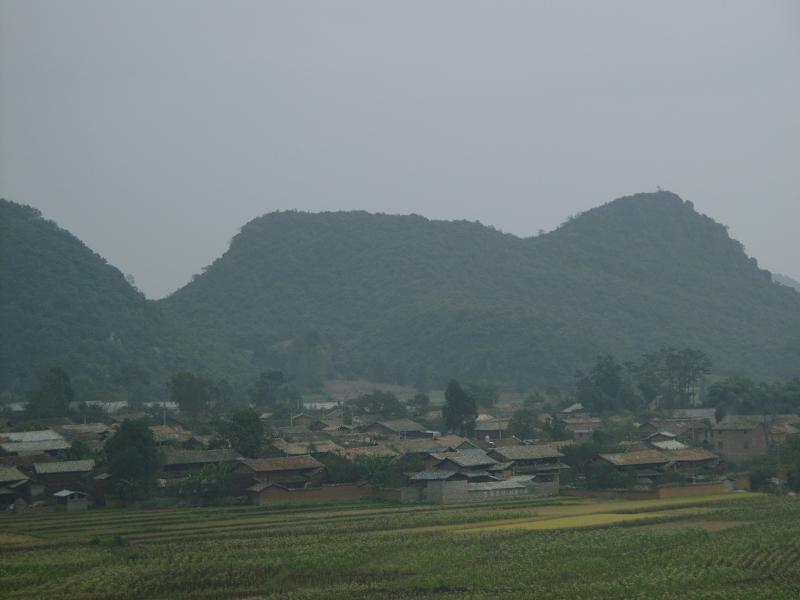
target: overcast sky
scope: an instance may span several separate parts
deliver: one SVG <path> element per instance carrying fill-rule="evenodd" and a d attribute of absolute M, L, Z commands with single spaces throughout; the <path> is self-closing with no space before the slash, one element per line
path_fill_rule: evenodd
<path fill-rule="evenodd" d="M 667 188 L 694 202 L 698 209 L 725 224 L 762 266 L 800 278 L 800 8 L 798 0 L 514 2 L 497 0 L 318 2 L 87 1 L 49 2 L 0 0 L 0 196 L 37 207 L 135 279 L 148 298 L 167 295 L 220 255 L 240 226 L 255 216 L 278 209 L 336 210 L 352 209 L 476 220 L 525 237 L 555 227 L 571 215 L 625 194 Z"/>

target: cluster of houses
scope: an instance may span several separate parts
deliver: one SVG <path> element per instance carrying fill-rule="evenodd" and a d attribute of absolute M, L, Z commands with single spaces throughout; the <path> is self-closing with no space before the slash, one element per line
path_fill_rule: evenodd
<path fill-rule="evenodd" d="M 458 503 L 559 494 L 565 464 L 562 449 L 588 440 L 608 422 L 589 415 L 577 404 L 542 419 L 559 422 L 567 440 L 545 443 L 518 439 L 509 433 L 509 418 L 483 414 L 478 418 L 474 435 L 470 438 L 440 433 L 408 418 L 353 418 L 337 406 L 322 416 L 296 414 L 289 426 L 271 427 L 264 457 L 244 458 L 231 448 L 221 447 L 215 435 L 198 435 L 177 418 L 149 426 L 155 441 L 162 448 L 163 464 L 158 484 L 166 490 L 176 489 L 187 476 L 209 465 L 225 465 L 231 474 L 235 493 L 260 505 L 358 499 L 376 494 L 375 486 L 367 481 L 334 481 L 326 467 L 326 456 L 356 462 L 363 457 L 384 457 L 405 480 L 380 490 L 383 495 L 403 502 Z M 727 417 L 717 422 L 711 409 L 688 409 L 638 424 L 638 439 L 622 442 L 622 452 L 597 454 L 587 463 L 588 469 L 599 466 L 632 476 L 640 489 L 653 488 L 675 479 L 676 474 L 685 481 L 705 481 L 720 475 L 724 463 L 743 463 L 784 443 L 789 436 L 800 433 L 800 415 Z M 110 476 L 91 459 L 72 459 L 76 442 L 91 453 L 98 453 L 121 419 L 146 417 L 142 413 L 118 416 L 116 422 L 83 424 L 61 423 L 38 431 L 0 432 L 0 507 L 44 503 L 78 511 L 90 505 L 104 505 L 111 485 Z"/>

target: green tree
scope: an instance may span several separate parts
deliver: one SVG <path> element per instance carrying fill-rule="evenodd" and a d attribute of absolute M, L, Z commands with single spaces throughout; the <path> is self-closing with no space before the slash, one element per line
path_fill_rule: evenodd
<path fill-rule="evenodd" d="M 442 411 L 444 421 L 451 431 L 457 432 L 462 436 L 470 436 L 474 434 L 475 426 L 475 421 L 477 417 L 477 408 L 475 400 L 466 392 L 456 380 L 451 380 L 448 385 L 445 392 L 445 402 Z"/>
<path fill-rule="evenodd" d="M 104 446 L 107 464 L 116 490 L 125 501 L 146 497 L 152 489 L 156 475 L 160 466 L 160 456 L 153 436 L 146 421 L 142 420 L 125 420 L 119 427 L 115 434 L 107 440 Z"/>
<path fill-rule="evenodd" d="M 91 459 L 95 458 L 95 452 L 84 442 L 80 440 L 76 440 L 71 443 L 70 448 L 67 454 L 69 459 L 74 460 Z"/>
<path fill-rule="evenodd" d="M 595 464 L 589 469 L 586 479 L 586 484 L 589 489 L 626 489 L 632 487 L 636 482 L 636 475 L 632 472 L 621 472 L 609 464 L 603 462 Z"/>
<path fill-rule="evenodd" d="M 468 394 L 473 397 L 480 408 L 491 408 L 496 404 L 499 396 L 499 392 L 496 386 L 489 384 L 468 384 Z"/>
<path fill-rule="evenodd" d="M 365 414 L 386 417 L 403 417 L 407 415 L 407 408 L 393 393 L 379 390 L 362 396 L 351 403 L 355 414 L 361 415 Z"/>
<path fill-rule="evenodd" d="M 387 485 L 392 480 L 392 459 L 384 456 L 362 456 L 357 459 L 356 464 L 358 471 L 360 477 L 370 482 L 376 492 Z"/>
<path fill-rule="evenodd" d="M 227 443 L 245 457 L 253 458 L 257 456 L 263 447 L 264 437 L 264 427 L 257 410 L 246 408 L 231 414 L 229 419 L 221 422 L 219 426 L 219 433 Z"/>
<path fill-rule="evenodd" d="M 369 476 L 368 469 L 360 470 L 358 465 L 344 457 L 333 454 L 328 454 L 321 457 L 319 460 L 325 467 L 325 473 L 326 481 L 330 483 L 349 483 L 358 481 L 362 474 Z"/>
<path fill-rule="evenodd" d="M 181 411 L 187 413 L 195 420 L 201 415 L 206 412 L 216 396 L 215 385 L 209 380 L 186 371 L 172 375 L 168 386 L 171 400 L 177 403 Z"/>
<path fill-rule="evenodd" d="M 146 369 L 141 365 L 133 362 L 128 362 L 118 369 L 112 376 L 112 382 L 124 388 L 127 393 L 127 398 L 130 406 L 136 410 L 140 410 L 145 400 L 146 391 L 147 387 L 150 383 L 150 376 Z"/>
<path fill-rule="evenodd" d="M 40 380 L 37 389 L 30 395 L 28 409 L 30 416 L 36 418 L 42 418 L 64 416 L 69 412 L 70 404 L 74 398 L 74 394 L 68 374 L 61 368 L 53 367 Z"/>
<path fill-rule="evenodd" d="M 670 409 L 690 406 L 698 401 L 698 391 L 703 378 L 711 371 L 711 362 L 707 355 L 699 350 L 688 348 L 682 350 L 666 347 L 655 353 L 645 354 L 634 371 L 637 379 L 637 385 L 646 403 L 654 404 L 660 408 Z"/>
<path fill-rule="evenodd" d="M 257 407 L 272 408 L 280 401 L 279 391 L 287 384 L 286 378 L 283 372 L 278 370 L 268 370 L 261 373 L 254 384 L 249 393 L 251 403 Z"/>
<path fill-rule="evenodd" d="M 590 411 L 599 413 L 610 412 L 617 412 L 624 409 L 631 409 L 636 407 L 637 399 L 632 383 L 624 367 L 610 354 L 598 356 L 594 365 L 588 374 L 578 371 L 576 375 L 576 397 L 579 402 Z"/>
<path fill-rule="evenodd" d="M 430 406 L 430 398 L 426 393 L 420 392 L 415 395 L 415 396 L 412 402 L 414 409 L 415 416 L 420 416 L 425 414 L 428 410 Z"/>
<path fill-rule="evenodd" d="M 205 465 L 198 471 L 190 473 L 181 483 L 179 490 L 179 494 L 204 502 L 212 502 L 230 493 L 232 474 L 230 465 L 219 463 Z"/>
<path fill-rule="evenodd" d="M 539 425 L 537 412 L 531 408 L 521 408 L 513 413 L 509 424 L 509 428 L 512 434 L 518 438 L 523 439 L 532 439 Z"/>

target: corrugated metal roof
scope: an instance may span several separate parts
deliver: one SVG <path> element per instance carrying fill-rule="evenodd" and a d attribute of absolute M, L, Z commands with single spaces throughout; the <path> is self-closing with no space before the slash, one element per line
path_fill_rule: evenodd
<path fill-rule="evenodd" d="M 15 467 L 0 466 L 0 483 L 5 483 L 9 482 L 22 481 L 30 479 Z"/>
<path fill-rule="evenodd" d="M 670 451 L 681 450 L 688 448 L 688 446 L 674 439 L 669 440 L 650 442 L 651 446 L 657 449 L 662 450 L 666 450 Z"/>
<path fill-rule="evenodd" d="M 409 477 L 410 480 L 415 481 L 426 481 L 447 480 L 460 474 L 456 471 L 421 471 Z"/>
<path fill-rule="evenodd" d="M 10 454 L 29 454 L 52 451 L 69 449 L 69 444 L 62 438 L 54 439 L 32 442 L 9 442 L 0 444 L 0 449 Z"/>
<path fill-rule="evenodd" d="M 0 433 L 0 438 L 4 438 L 9 442 L 39 442 L 49 440 L 63 440 L 64 438 L 58 433 L 50 428 L 45 430 L 19 432 L 6 432 Z"/>
<path fill-rule="evenodd" d="M 42 475 L 61 473 L 72 473 L 89 472 L 93 470 L 95 465 L 95 460 L 73 460 L 67 461 L 40 463 L 34 463 L 34 469 L 37 474 Z"/>

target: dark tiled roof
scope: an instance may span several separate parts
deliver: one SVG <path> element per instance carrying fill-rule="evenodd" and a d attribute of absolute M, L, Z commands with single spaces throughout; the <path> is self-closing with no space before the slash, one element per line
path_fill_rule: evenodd
<path fill-rule="evenodd" d="M 599 457 L 616 466 L 657 465 L 667 464 L 670 460 L 663 452 L 655 450 L 645 450 L 632 452 L 609 454 L 600 454 Z"/>
<path fill-rule="evenodd" d="M 558 458 L 564 456 L 560 451 L 548 445 L 519 445 L 517 446 L 510 446 L 494 449 L 492 452 L 496 455 L 506 460 L 512 461 L 533 460 L 549 458 Z"/>
<path fill-rule="evenodd" d="M 398 433 L 411 432 L 420 432 L 425 431 L 425 427 L 409 419 L 404 419 L 383 420 L 376 421 L 376 423 L 385 427 L 390 430 Z"/>
<path fill-rule="evenodd" d="M 255 472 L 272 472 L 302 470 L 310 470 L 319 468 L 324 466 L 317 460 L 309 455 L 296 456 L 272 458 L 248 459 L 242 460 L 242 463 Z"/>
<path fill-rule="evenodd" d="M 234 450 L 226 449 L 216 449 L 214 450 L 171 450 L 166 453 L 165 462 L 165 466 L 188 465 L 206 464 L 224 462 L 235 462 L 241 458 L 239 454 Z"/>
<path fill-rule="evenodd" d="M 743 416 L 726 416 L 713 428 L 716 430 L 751 430 L 756 428 L 759 426 L 769 425 L 770 421 L 770 417 L 768 417 L 757 415 L 747 415 Z"/>

